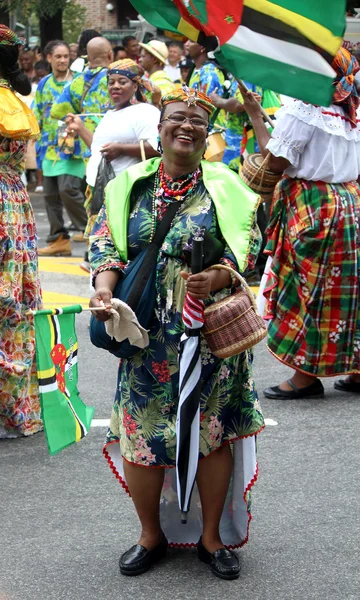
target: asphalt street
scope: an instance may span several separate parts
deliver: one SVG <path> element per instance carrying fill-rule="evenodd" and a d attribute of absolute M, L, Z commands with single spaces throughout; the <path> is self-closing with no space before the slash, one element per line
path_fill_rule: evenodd
<path fill-rule="evenodd" d="M 43 432 L 25 439 L 0 440 L 0 503 L 2 515 L 0 529 L 0 600 L 157 600 L 198 598 L 212 600 L 236 598 L 257 600 L 360 600 L 359 551 L 360 523 L 359 446 L 360 398 L 333 390 L 333 379 L 323 380 L 326 390 L 325 399 L 294 401 L 271 401 L 263 398 L 262 390 L 289 377 L 290 372 L 270 355 L 264 342 L 256 348 L 254 370 L 260 398 L 268 425 L 258 439 L 259 478 L 254 490 L 253 511 L 249 543 L 239 551 L 242 567 L 241 578 L 234 582 L 222 581 L 213 576 L 192 550 L 170 550 L 168 559 L 140 577 L 127 578 L 120 575 L 118 565 L 119 555 L 135 542 L 140 529 L 132 504 L 101 456 L 106 427 L 101 422 L 92 428 L 87 438 L 54 457 L 49 457 Z M 79 343 L 79 389 L 84 402 L 96 407 L 95 420 L 109 419 L 115 389 L 117 361 L 105 352 L 92 347 L 88 338 L 88 314 L 82 313 L 76 318 Z M 49 302 L 60 302 L 62 298 L 90 296 L 89 278 L 82 275 L 77 265 L 85 249 L 84 244 L 74 244 L 74 260 L 66 262 L 49 259 L 41 262 L 43 288 Z M 37 217 L 40 245 L 44 245 L 48 226 L 41 196 L 32 195 Z"/>

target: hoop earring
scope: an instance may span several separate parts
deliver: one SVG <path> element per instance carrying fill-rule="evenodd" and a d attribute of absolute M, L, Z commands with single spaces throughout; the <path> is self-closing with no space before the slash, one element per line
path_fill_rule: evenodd
<path fill-rule="evenodd" d="M 157 147 L 157 151 L 161 154 L 163 154 L 163 149 L 162 147 L 160 135 L 159 134 L 157 140 L 158 142 Z"/>

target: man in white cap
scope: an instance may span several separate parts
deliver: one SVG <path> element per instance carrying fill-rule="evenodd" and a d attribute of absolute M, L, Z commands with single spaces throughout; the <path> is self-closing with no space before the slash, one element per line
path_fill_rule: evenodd
<path fill-rule="evenodd" d="M 140 43 L 141 50 L 140 61 L 141 65 L 147 73 L 151 82 L 160 89 L 162 96 L 172 92 L 175 88 L 174 83 L 164 70 L 164 66 L 168 57 L 168 49 L 165 43 L 158 40 L 152 40 L 145 44 Z M 151 98 L 152 102 L 154 103 L 154 98 Z"/>

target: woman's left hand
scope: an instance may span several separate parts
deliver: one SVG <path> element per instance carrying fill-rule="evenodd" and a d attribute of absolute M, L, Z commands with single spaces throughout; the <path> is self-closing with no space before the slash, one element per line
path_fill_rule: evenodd
<path fill-rule="evenodd" d="M 204 271 L 197 274 L 193 274 L 182 271 L 180 275 L 186 282 L 186 288 L 187 292 L 191 294 L 195 298 L 201 300 L 206 299 L 209 295 L 212 289 L 212 277 L 211 273 Z"/>
<path fill-rule="evenodd" d="M 261 107 L 258 100 L 259 97 L 258 94 L 254 93 L 249 90 L 246 94 L 243 94 L 243 105 L 247 113 L 251 119 L 258 117 L 262 117 Z"/>
<path fill-rule="evenodd" d="M 121 149 L 122 151 L 122 145 L 118 143 L 108 143 L 103 145 L 100 151 L 106 159 L 107 161 L 111 161 L 117 158 L 122 154 Z"/>

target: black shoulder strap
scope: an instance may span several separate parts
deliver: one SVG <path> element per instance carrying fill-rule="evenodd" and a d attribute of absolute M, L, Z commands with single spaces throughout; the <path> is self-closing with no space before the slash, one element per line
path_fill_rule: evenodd
<path fill-rule="evenodd" d="M 127 301 L 127 304 L 135 311 L 145 289 L 148 279 L 153 276 L 153 270 L 156 263 L 159 251 L 166 236 L 170 228 L 173 219 L 179 207 L 179 202 L 173 202 L 167 209 L 163 218 L 156 230 L 154 238 L 150 243 L 147 249 L 141 265 L 137 274 Z"/>
<path fill-rule="evenodd" d="M 179 202 L 173 202 L 167 209 L 164 216 L 162 220 L 156 229 L 156 232 L 152 242 L 153 243 L 160 248 L 170 228 L 171 223 L 174 217 L 179 206 Z"/>

